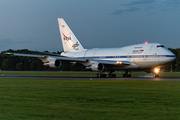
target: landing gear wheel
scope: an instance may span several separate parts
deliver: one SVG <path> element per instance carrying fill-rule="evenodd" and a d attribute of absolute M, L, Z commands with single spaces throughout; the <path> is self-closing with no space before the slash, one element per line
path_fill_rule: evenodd
<path fill-rule="evenodd" d="M 123 77 L 131 77 L 131 74 L 128 74 L 129 71 L 126 71 L 123 75 Z"/>
<path fill-rule="evenodd" d="M 108 77 L 111 78 L 112 78 L 112 74 L 108 74 Z"/>
<path fill-rule="evenodd" d="M 101 72 L 99 72 L 96 74 L 96 78 L 106 78 L 107 77 L 112 78 L 116 78 L 116 74 L 112 74 L 114 73 L 111 71 L 109 71 L 105 73 Z"/>
<path fill-rule="evenodd" d="M 126 74 L 123 74 L 123 77 L 126 77 Z"/>
<path fill-rule="evenodd" d="M 96 78 L 100 77 L 99 76 L 98 72 L 96 75 Z"/>
<path fill-rule="evenodd" d="M 114 74 L 111 72 L 109 72 L 108 74 L 107 72 L 108 78 L 115 78 L 116 76 L 116 74 Z"/>
<path fill-rule="evenodd" d="M 116 78 L 116 74 L 113 74 L 113 78 Z"/>
<path fill-rule="evenodd" d="M 96 78 L 106 78 L 107 75 L 102 73 L 97 73 L 96 76 Z"/>
<path fill-rule="evenodd" d="M 131 74 L 128 74 L 128 77 L 131 77 Z"/>
<path fill-rule="evenodd" d="M 159 74 L 154 74 L 154 78 L 160 77 L 159 76 Z"/>

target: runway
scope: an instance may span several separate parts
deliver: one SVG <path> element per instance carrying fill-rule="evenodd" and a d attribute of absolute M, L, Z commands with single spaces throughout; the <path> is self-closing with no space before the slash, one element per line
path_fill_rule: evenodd
<path fill-rule="evenodd" d="M 157 78 L 149 77 L 137 77 L 125 78 L 121 77 L 113 78 L 101 78 L 91 77 L 87 77 L 71 76 L 14 76 L 9 75 L 5 76 L 0 76 L 0 80 L 2 78 L 10 78 L 14 79 L 12 78 L 27 79 L 60 79 L 73 80 L 71 79 L 76 80 L 139 80 L 146 81 L 144 80 L 149 81 L 180 81 L 180 77 L 161 77 Z"/>

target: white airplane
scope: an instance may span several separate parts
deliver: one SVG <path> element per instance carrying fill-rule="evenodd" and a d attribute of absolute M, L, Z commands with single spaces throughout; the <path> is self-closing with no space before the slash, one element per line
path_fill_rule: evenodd
<path fill-rule="evenodd" d="M 60 31 L 61 38 L 64 51 L 59 55 L 58 56 L 46 55 L 35 55 L 29 54 L 9 53 L 6 54 L 12 54 L 16 56 L 36 57 L 42 60 L 44 64 L 44 65 L 48 66 L 52 68 L 59 68 L 63 62 L 68 61 L 74 64 L 79 63 L 81 64 L 87 69 L 98 72 L 96 76 L 97 77 L 116 77 L 116 74 L 113 74 L 114 71 L 117 71 L 122 70 L 126 72 L 123 75 L 123 77 L 131 77 L 131 71 L 139 70 L 148 72 L 149 73 L 153 73 L 154 77 L 159 77 L 159 75 L 164 69 L 163 67 L 168 64 L 175 60 L 176 56 L 170 51 L 161 44 L 157 43 L 151 43 L 137 44 L 119 48 L 102 48 L 88 49 L 84 49 L 84 48 L 63 19 L 64 18 L 58 18 L 59 27 Z"/>

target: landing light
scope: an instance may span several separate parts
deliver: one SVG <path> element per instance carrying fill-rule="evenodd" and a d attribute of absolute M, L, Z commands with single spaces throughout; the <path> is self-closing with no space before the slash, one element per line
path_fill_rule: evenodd
<path fill-rule="evenodd" d="M 149 43 L 147 42 L 146 40 L 145 44 Z"/>
<path fill-rule="evenodd" d="M 117 61 L 117 64 L 122 64 L 122 62 Z"/>
<path fill-rule="evenodd" d="M 155 68 L 154 71 L 155 73 L 159 73 L 159 69 L 157 68 Z"/>

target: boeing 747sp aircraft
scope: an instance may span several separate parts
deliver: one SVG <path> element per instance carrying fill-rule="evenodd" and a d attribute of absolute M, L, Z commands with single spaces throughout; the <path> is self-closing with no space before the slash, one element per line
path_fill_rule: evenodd
<path fill-rule="evenodd" d="M 62 18 L 58 18 L 59 27 L 60 31 L 61 38 L 64 51 L 59 55 L 58 56 L 46 55 L 35 55 L 29 54 L 9 53 L 6 54 L 12 54 L 16 56 L 36 57 L 42 60 L 44 64 L 44 65 L 48 66 L 52 68 L 59 68 L 63 62 L 68 61 L 74 64 L 78 63 L 82 64 L 85 68 L 93 71 L 97 71 L 97 77 L 116 77 L 116 74 L 113 74 L 114 71 L 117 71 L 122 70 L 126 72 L 123 75 L 123 77 L 131 77 L 131 71 L 139 70 L 148 72 L 149 73 L 153 73 L 154 77 L 159 77 L 159 75 L 164 69 L 163 67 L 168 64 L 172 62 L 177 57 L 163 45 L 158 43 L 150 43 L 138 44 L 117 48 L 104 48 L 88 49 L 84 49 L 84 48 L 66 23 Z"/>

